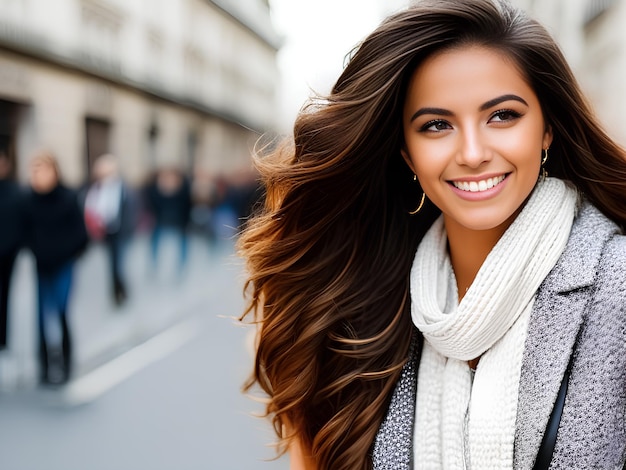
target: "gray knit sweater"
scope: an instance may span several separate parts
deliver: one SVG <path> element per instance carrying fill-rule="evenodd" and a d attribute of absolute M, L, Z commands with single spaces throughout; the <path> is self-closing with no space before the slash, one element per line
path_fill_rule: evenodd
<path fill-rule="evenodd" d="M 550 469 L 623 469 L 626 462 L 626 236 L 620 234 L 617 226 L 588 203 L 584 203 L 574 223 L 566 249 L 557 264 L 541 285 L 532 311 L 525 348 L 520 381 L 513 466 L 517 469 L 532 469 L 566 368 L 573 353 L 570 381 Z M 413 429 L 419 350 L 415 347 L 393 395 L 387 415 L 380 428 L 372 450 L 373 468 L 377 470 L 410 470 L 413 466 Z"/>

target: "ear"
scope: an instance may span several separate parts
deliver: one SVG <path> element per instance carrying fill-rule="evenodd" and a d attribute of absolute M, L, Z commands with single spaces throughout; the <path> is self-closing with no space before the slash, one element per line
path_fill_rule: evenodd
<path fill-rule="evenodd" d="M 553 133 L 552 128 L 553 127 L 548 124 L 546 126 L 546 130 L 545 130 L 542 144 L 542 148 L 545 149 L 549 148 L 552 143 L 553 139 Z"/>
<path fill-rule="evenodd" d="M 416 174 L 415 170 L 413 166 L 413 163 L 407 151 L 403 146 L 400 151 L 401 154 L 405 162 L 414 174 Z"/>

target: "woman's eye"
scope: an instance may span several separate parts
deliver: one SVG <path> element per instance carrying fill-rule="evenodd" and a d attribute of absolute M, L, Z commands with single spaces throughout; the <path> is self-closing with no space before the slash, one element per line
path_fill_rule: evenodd
<path fill-rule="evenodd" d="M 420 130 L 423 132 L 438 132 L 449 129 L 451 128 L 449 124 L 445 121 L 439 120 L 434 120 L 428 122 L 422 126 Z"/>
<path fill-rule="evenodd" d="M 505 122 L 513 120 L 518 118 L 522 115 L 517 112 L 512 110 L 501 110 L 493 114 L 490 121 L 501 122 Z"/>

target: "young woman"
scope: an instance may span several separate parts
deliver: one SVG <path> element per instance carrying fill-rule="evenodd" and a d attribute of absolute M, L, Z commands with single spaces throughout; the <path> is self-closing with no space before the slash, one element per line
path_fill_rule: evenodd
<path fill-rule="evenodd" d="M 328 97 L 316 100 L 302 110 L 295 124 L 293 139 L 257 161 L 267 190 L 264 206 L 249 222 L 240 240 L 241 253 L 247 260 L 251 298 L 247 313 L 254 313 L 259 329 L 255 371 L 248 387 L 256 383 L 269 395 L 267 410 L 284 447 L 290 449 L 292 469 L 531 468 L 622 468 L 626 460 L 626 171 L 626 153 L 607 136 L 592 113 L 557 45 L 542 26 L 502 0 L 434 0 L 424 1 L 387 19 L 358 47 Z"/>
<path fill-rule="evenodd" d="M 31 189 L 26 202 L 26 227 L 28 243 L 36 261 L 38 293 L 38 313 L 40 372 L 42 384 L 62 385 L 69 379 L 71 370 L 71 338 L 67 312 L 71 291 L 73 268 L 76 258 L 85 250 L 88 238 L 76 192 L 62 185 L 57 161 L 51 153 L 44 151 L 33 157 L 30 169 L 30 183 Z"/>

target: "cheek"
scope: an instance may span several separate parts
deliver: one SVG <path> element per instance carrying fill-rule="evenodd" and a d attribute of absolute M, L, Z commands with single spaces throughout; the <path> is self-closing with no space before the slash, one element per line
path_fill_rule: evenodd
<path fill-rule="evenodd" d="M 537 142 L 542 142 L 538 139 L 529 139 L 523 140 L 521 139 L 509 147 L 511 151 L 509 155 L 512 155 L 511 162 L 524 177 L 529 177 L 533 174 L 538 175 L 541 166 L 542 150 L 541 146 L 537 146 Z"/>
<path fill-rule="evenodd" d="M 510 130 L 500 142 L 505 152 L 517 161 L 520 166 L 529 166 L 527 167 L 539 166 L 541 161 L 541 153 L 545 138 L 543 123 L 536 120 L 529 119 L 525 125 Z"/>
<path fill-rule="evenodd" d="M 449 163 L 450 159 L 448 152 L 440 145 L 430 144 L 417 145 L 410 149 L 411 159 L 413 163 L 413 167 L 419 179 L 425 184 L 434 180 L 438 181 Z"/>

